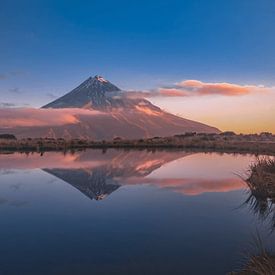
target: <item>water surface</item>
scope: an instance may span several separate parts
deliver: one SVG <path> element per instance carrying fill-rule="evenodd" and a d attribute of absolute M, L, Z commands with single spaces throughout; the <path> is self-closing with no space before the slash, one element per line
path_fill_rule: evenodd
<path fill-rule="evenodd" d="M 256 216 L 248 205 L 244 204 L 248 196 L 245 183 L 238 175 L 244 176 L 249 164 L 255 160 L 255 156 L 209 153 L 194 153 L 179 151 L 158 151 L 106 150 L 89 150 L 72 154 L 52 153 L 26 155 L 17 153 L 0 155 L 0 274 L 224 274 L 239 267 L 243 261 L 243 256 L 250 248 L 252 238 L 258 232 L 265 243 L 270 247 L 274 246 L 275 238 L 271 232 L 269 222 Z"/>

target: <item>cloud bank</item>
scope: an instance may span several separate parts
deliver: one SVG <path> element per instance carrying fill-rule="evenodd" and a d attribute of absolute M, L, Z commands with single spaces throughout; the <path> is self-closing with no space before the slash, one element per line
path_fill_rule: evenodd
<path fill-rule="evenodd" d="M 76 108 L 56 109 L 46 109 L 24 108 L 2 108 L 0 111 L 0 122 L 1 128 L 23 127 L 36 126 L 60 126 L 66 124 L 75 124 L 79 122 L 78 115 L 94 116 L 95 115 L 104 115 L 103 113 L 93 110 L 80 109 Z"/>
<path fill-rule="evenodd" d="M 212 83 L 210 82 L 204 82 L 197 80 L 184 80 L 173 85 L 165 87 L 160 87 L 156 89 L 144 91 L 138 91 L 128 92 L 129 97 L 178 97 L 201 96 L 207 96 L 211 95 L 224 96 L 239 96 L 257 93 L 267 93 L 271 91 L 274 91 L 274 87 L 267 87 L 260 85 L 240 85 L 231 83 L 223 82 Z"/>

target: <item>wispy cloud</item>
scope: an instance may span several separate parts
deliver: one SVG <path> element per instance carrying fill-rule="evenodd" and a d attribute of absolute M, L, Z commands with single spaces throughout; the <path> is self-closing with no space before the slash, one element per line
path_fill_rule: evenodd
<path fill-rule="evenodd" d="M 10 72 L 4 73 L 0 73 L 0 80 L 4 80 L 8 79 L 12 77 L 16 77 L 19 76 L 24 75 L 27 73 L 23 71 L 12 71 Z"/>
<path fill-rule="evenodd" d="M 239 96 L 251 94 L 256 93 L 266 93 L 275 90 L 275 87 L 268 87 L 261 85 L 242 85 L 230 83 L 222 82 L 213 83 L 209 82 L 204 82 L 197 80 L 185 80 L 169 86 L 164 87 L 160 87 L 156 89 L 143 91 L 130 91 L 126 94 L 132 97 L 177 97 L 200 96 L 207 96 L 211 95 L 222 96 Z"/>
<path fill-rule="evenodd" d="M 11 76 L 15 76 L 14 77 L 23 75 L 28 74 L 24 71 L 13 71 L 9 72 L 10 77 Z"/>
<path fill-rule="evenodd" d="M 30 107 L 30 104 L 28 103 L 20 103 L 16 104 L 12 102 L 0 102 L 0 110 L 1 112 L 1 108 L 23 108 Z"/>
<path fill-rule="evenodd" d="M 55 99 L 59 97 L 58 96 L 50 92 L 49 92 L 45 95 L 51 99 Z"/>
<path fill-rule="evenodd" d="M 5 128 L 19 127 L 40 126 L 60 126 L 66 124 L 75 124 L 79 122 L 78 115 L 92 116 L 97 115 L 104 115 L 103 113 L 93 110 L 80 109 L 76 108 L 56 109 L 46 109 L 24 108 L 2 108 L 0 111 L 0 127 Z"/>
<path fill-rule="evenodd" d="M 8 76 L 4 74 L 0 74 L 0 80 L 5 80 L 7 77 Z"/>
<path fill-rule="evenodd" d="M 0 108 L 6 108 L 15 107 L 16 105 L 14 103 L 8 102 L 0 102 Z"/>
<path fill-rule="evenodd" d="M 9 92 L 17 94 L 19 94 L 23 92 L 18 88 L 11 88 L 10 87 Z"/>

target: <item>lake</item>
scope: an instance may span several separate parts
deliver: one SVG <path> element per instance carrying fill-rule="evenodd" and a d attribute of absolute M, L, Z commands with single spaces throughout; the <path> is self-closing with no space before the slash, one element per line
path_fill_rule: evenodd
<path fill-rule="evenodd" d="M 257 158 L 252 155 L 205 153 L 194 153 L 181 151 L 111 150 L 87 150 L 82 152 L 69 153 L 51 152 L 41 154 L 0 154 L 0 274 L 189 274 L 224 274 L 237 269 L 245 263 L 245 256 L 254 249 L 253 240 L 258 233 L 267 248 L 274 247 L 275 239 L 272 233 L 269 217 L 258 215 L 247 201 L 249 194 L 244 180 L 249 165 Z"/>

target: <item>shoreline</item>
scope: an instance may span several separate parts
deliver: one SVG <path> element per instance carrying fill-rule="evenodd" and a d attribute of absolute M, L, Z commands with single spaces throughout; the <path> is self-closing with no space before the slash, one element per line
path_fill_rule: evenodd
<path fill-rule="evenodd" d="M 86 139 L 75 139 L 67 140 L 60 138 L 56 139 L 52 138 L 37 138 L 15 139 L 0 139 L 0 154 L 18 152 L 27 153 L 36 152 L 40 153 L 54 151 L 59 151 L 63 152 L 84 150 L 89 149 L 100 149 L 104 150 L 111 149 L 135 149 L 140 150 L 144 149 L 151 150 L 165 149 L 204 152 L 233 153 L 252 154 L 257 155 L 261 154 L 275 156 L 275 136 L 270 136 L 267 138 L 260 135 L 230 135 L 230 136 L 218 134 L 185 134 L 171 137 L 158 137 L 143 139 L 134 139 L 132 140 L 117 138 L 107 141 L 104 140 L 98 141 Z"/>

